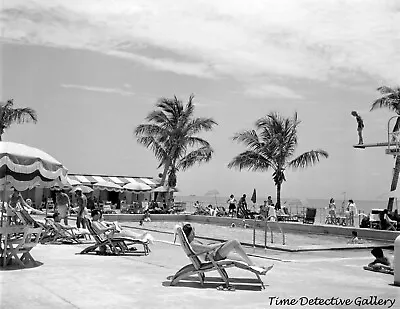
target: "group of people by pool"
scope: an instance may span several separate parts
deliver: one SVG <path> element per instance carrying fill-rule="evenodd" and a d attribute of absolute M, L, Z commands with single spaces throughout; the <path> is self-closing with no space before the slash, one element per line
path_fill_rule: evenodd
<path fill-rule="evenodd" d="M 268 267 L 262 266 L 257 266 L 249 257 L 238 240 L 229 240 L 224 242 L 214 243 L 205 243 L 195 238 L 195 229 L 191 224 L 187 223 L 182 225 L 182 229 L 189 243 L 196 254 L 203 255 L 205 260 L 211 255 L 215 261 L 229 259 L 241 261 L 246 263 L 255 271 L 260 274 L 265 274 L 272 269 L 273 265 Z M 109 238 L 118 237 L 123 237 L 137 239 L 145 242 L 154 243 L 154 237 L 150 234 L 146 232 L 140 233 L 135 232 L 131 229 L 125 229 L 117 222 L 108 222 L 104 220 L 102 212 L 98 209 L 92 209 L 90 214 L 93 229 L 99 234 Z M 76 228 L 68 225 L 68 218 L 69 198 L 60 191 L 57 196 L 58 205 L 53 216 L 54 221 L 63 228 L 70 229 L 75 229 L 78 233 L 81 232 L 80 226 L 85 224 L 85 218 L 89 216 L 85 203 L 81 190 L 76 190 L 78 205 L 77 210 L 78 216 Z M 16 189 L 13 193 L 10 197 L 7 210 L 7 214 L 9 223 L 15 220 L 13 210 L 24 209 L 33 213 L 39 212 L 29 205 L 29 201 L 25 201 Z M 369 263 L 367 267 L 379 271 L 393 271 L 392 263 L 389 258 L 385 256 L 381 248 L 375 248 L 370 252 L 375 258 L 374 262 Z M 363 242 L 358 237 L 357 232 L 353 230 L 351 239 L 348 243 L 358 244 Z M 269 197 L 264 206 L 274 208 L 272 201 Z M 330 200 L 330 210 L 334 209 L 334 199 Z M 353 201 L 349 199 L 349 206 L 356 209 Z M 230 201 L 234 200 L 234 195 L 230 195 Z M 99 250 L 107 250 L 104 247 Z M 245 201 L 245 194 L 243 198 Z"/>
<path fill-rule="evenodd" d="M 263 205 L 259 205 L 259 212 L 256 211 L 255 207 L 251 210 L 248 205 L 246 198 L 248 197 L 244 193 L 238 201 L 232 193 L 226 202 L 227 204 L 227 210 L 222 206 L 217 207 L 210 204 L 205 208 L 198 200 L 194 204 L 195 211 L 194 214 L 216 216 L 225 216 L 248 219 L 258 218 L 263 220 L 269 218 L 275 219 L 281 215 L 284 216 L 288 214 L 288 210 L 285 204 L 281 207 L 279 204 L 274 204 L 271 196 L 268 196 L 267 200 L 264 201 Z"/>

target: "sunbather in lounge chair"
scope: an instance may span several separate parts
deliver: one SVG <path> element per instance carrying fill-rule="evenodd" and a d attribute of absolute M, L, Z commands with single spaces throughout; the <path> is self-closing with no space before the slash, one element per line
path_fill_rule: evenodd
<path fill-rule="evenodd" d="M 62 230 L 66 232 L 68 236 L 70 233 L 74 238 L 85 237 L 90 236 L 90 232 L 85 228 L 78 228 L 68 225 L 62 224 L 61 221 L 63 219 L 59 213 L 55 213 L 53 216 L 54 223 L 58 230 Z"/>
<path fill-rule="evenodd" d="M 274 266 L 264 267 L 256 266 L 254 262 L 247 255 L 241 245 L 237 240 L 230 240 L 223 243 L 219 243 L 205 244 L 196 239 L 195 238 L 195 231 L 193 227 L 189 224 L 185 224 L 182 229 L 189 242 L 193 249 L 196 254 L 204 254 L 206 260 L 210 258 L 210 253 L 215 261 L 218 261 L 226 259 L 242 261 L 248 264 L 252 269 L 256 271 L 260 274 L 265 275 Z"/>
<path fill-rule="evenodd" d="M 103 222 L 99 222 L 100 211 L 96 209 L 92 211 L 93 220 L 97 220 L 92 222 L 89 218 L 85 219 L 88 228 L 91 234 L 95 238 L 96 244 L 90 246 L 81 251 L 81 254 L 86 254 L 91 252 L 95 252 L 98 248 L 99 249 L 98 253 L 103 254 L 113 254 L 117 255 L 129 253 L 133 252 L 138 253 L 144 253 L 146 256 L 150 251 L 148 245 L 150 240 L 142 241 L 142 240 L 129 237 L 125 237 L 118 233 L 115 226 L 108 226 Z M 143 245 L 143 251 L 137 251 L 136 247 L 133 247 L 133 245 Z"/>
<path fill-rule="evenodd" d="M 388 271 L 393 272 L 393 267 L 391 261 L 384 254 L 382 249 L 380 248 L 374 248 L 371 250 L 371 254 L 376 258 L 373 262 L 369 263 L 367 267 L 363 268 L 369 270 L 368 268 L 373 269 L 371 270 L 386 272 Z"/>
<path fill-rule="evenodd" d="M 200 279 L 200 283 L 203 285 L 205 278 L 205 272 L 217 271 L 225 282 L 225 286 L 220 286 L 216 289 L 230 290 L 234 290 L 234 287 L 230 286 L 228 273 L 226 271 L 227 268 L 234 267 L 249 271 L 254 273 L 262 287 L 265 288 L 260 276 L 261 275 L 265 275 L 273 267 L 259 267 L 254 264 L 246 254 L 238 241 L 228 241 L 224 243 L 214 244 L 203 244 L 193 238 L 195 237 L 194 230 L 189 223 L 183 226 L 185 227 L 177 226 L 176 229 L 176 233 L 179 237 L 183 249 L 192 263 L 185 266 L 178 270 L 172 279 L 171 285 L 174 285 L 182 279 L 189 277 L 192 275 L 198 275 Z M 199 256 L 203 255 L 206 255 L 207 262 L 200 261 Z M 232 252 L 234 251 L 238 254 L 236 255 Z"/>
<path fill-rule="evenodd" d="M 95 209 L 91 211 L 92 221 L 92 225 L 98 234 L 105 234 L 109 238 L 113 238 L 114 236 L 120 238 L 130 238 L 139 240 L 143 242 L 147 242 L 151 243 L 155 242 L 153 236 L 146 232 L 144 233 L 135 233 L 134 231 L 122 228 L 118 222 L 110 222 L 102 221 L 102 215 L 101 211 Z"/>

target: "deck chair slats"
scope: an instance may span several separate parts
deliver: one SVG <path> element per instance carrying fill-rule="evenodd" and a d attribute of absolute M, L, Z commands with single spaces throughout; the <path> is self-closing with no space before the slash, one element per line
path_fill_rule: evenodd
<path fill-rule="evenodd" d="M 112 238 L 103 237 L 94 227 L 90 219 L 86 218 L 86 225 L 93 238 L 96 240 L 96 244 L 90 246 L 81 251 L 81 254 L 86 254 L 94 251 L 104 246 L 106 247 L 108 246 L 112 253 L 117 255 L 124 254 L 129 252 L 130 246 L 137 245 L 143 245 L 143 251 L 135 253 L 143 253 L 144 255 L 148 255 L 150 251 L 149 247 L 147 242 L 144 242 L 138 239 L 127 238 L 115 236 Z"/>

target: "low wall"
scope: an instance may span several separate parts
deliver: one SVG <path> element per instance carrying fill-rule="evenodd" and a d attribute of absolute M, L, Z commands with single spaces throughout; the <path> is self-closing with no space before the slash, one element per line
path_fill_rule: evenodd
<path fill-rule="evenodd" d="M 400 231 L 389 231 L 341 226 L 329 225 L 305 224 L 297 222 L 279 222 L 279 225 L 283 232 L 296 233 L 329 234 L 328 235 L 346 236 L 350 237 L 352 231 L 357 231 L 360 238 L 375 240 L 382 240 L 392 242 L 400 235 Z M 151 221 L 166 221 L 189 222 L 208 223 L 220 225 L 229 226 L 234 222 L 237 227 L 246 224 L 252 227 L 255 220 L 249 219 L 244 220 L 236 218 L 206 216 L 182 214 L 151 214 Z M 111 221 L 132 222 L 138 222 L 143 218 L 143 214 L 105 214 L 104 216 L 105 220 Z M 265 221 L 256 220 L 256 229 L 265 229 Z M 274 231 L 279 231 L 278 225 L 274 222 L 268 222 L 270 229 Z"/>

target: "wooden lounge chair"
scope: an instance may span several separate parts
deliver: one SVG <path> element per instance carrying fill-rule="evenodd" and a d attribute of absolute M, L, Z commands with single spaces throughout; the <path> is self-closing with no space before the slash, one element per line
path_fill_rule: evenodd
<path fill-rule="evenodd" d="M 80 239 L 78 238 L 82 238 L 90 235 L 88 231 L 85 233 L 74 228 L 69 226 L 64 226 L 57 222 L 56 222 L 51 218 L 46 218 L 46 226 L 47 226 L 53 229 L 54 237 L 53 236 L 53 241 L 58 241 L 60 240 L 64 242 L 70 242 L 80 244 L 82 243 Z"/>
<path fill-rule="evenodd" d="M 224 281 L 227 288 L 231 287 L 230 286 L 228 272 L 227 274 L 226 269 L 230 267 L 235 267 L 252 272 L 256 275 L 257 279 L 263 289 L 265 289 L 263 282 L 260 277 L 259 273 L 252 269 L 247 263 L 233 260 L 226 259 L 217 261 L 213 260 L 212 254 L 208 254 L 209 262 L 201 262 L 198 256 L 193 250 L 186 237 L 181 227 L 177 227 L 177 234 L 180 240 L 181 246 L 188 257 L 192 263 L 185 266 L 178 270 L 172 279 L 171 285 L 176 285 L 180 280 L 188 277 L 192 275 L 198 275 L 201 285 L 203 285 L 206 278 L 204 273 L 211 271 L 217 271 L 220 275 Z"/>
<path fill-rule="evenodd" d="M 31 262 L 35 264 L 36 262 L 31 255 L 30 252 L 39 242 L 42 231 L 41 227 L 37 228 L 25 227 L 24 230 L 23 236 L 19 238 L 9 239 L 7 243 L 6 254 L 6 260 L 5 264 L 8 264 L 13 257 L 15 262 L 17 262 L 20 266 L 25 267 Z M 22 254 L 21 258 L 17 255 Z"/>
<path fill-rule="evenodd" d="M 93 238 L 95 239 L 96 243 L 86 248 L 79 253 L 82 254 L 87 254 L 91 252 L 95 252 L 97 248 L 106 247 L 110 248 L 111 254 L 117 255 L 135 252 L 136 253 L 143 253 L 144 255 L 148 255 L 150 251 L 149 246 L 148 247 L 149 242 L 144 242 L 138 239 L 129 238 L 123 237 L 118 237 L 118 233 L 114 234 L 112 238 L 108 238 L 98 234 L 93 227 L 90 219 L 86 218 L 86 225 Z M 137 251 L 134 245 L 143 245 L 143 251 Z"/>

